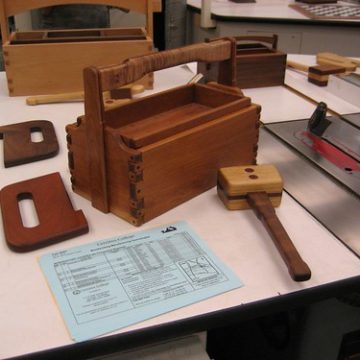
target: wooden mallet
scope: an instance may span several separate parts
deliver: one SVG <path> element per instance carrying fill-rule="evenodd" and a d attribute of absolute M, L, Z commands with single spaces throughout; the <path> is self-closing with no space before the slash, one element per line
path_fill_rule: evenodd
<path fill-rule="evenodd" d="M 326 86 L 328 83 L 329 75 L 343 73 L 346 71 L 344 67 L 333 65 L 327 64 L 311 66 L 304 65 L 293 61 L 287 60 L 287 66 L 291 68 L 305 72 L 308 74 L 308 81 L 316 85 L 321 86 Z"/>
<path fill-rule="evenodd" d="M 240 166 L 221 168 L 218 172 L 218 183 L 217 190 L 220 198 L 229 210 L 238 210 L 252 208 L 267 230 L 286 264 L 291 277 L 296 281 L 304 281 L 310 279 L 311 275 L 311 271 L 308 266 L 302 259 L 276 214 L 274 207 L 279 206 L 281 201 L 283 185 L 282 179 L 276 168 L 271 165 L 252 165 L 248 166 Z"/>

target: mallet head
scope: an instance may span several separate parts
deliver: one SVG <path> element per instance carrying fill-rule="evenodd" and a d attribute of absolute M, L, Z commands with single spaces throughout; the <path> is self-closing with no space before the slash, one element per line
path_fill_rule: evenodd
<path fill-rule="evenodd" d="M 283 186 L 283 182 L 279 173 L 275 167 L 271 165 L 250 165 L 248 166 L 238 166 L 222 168 L 218 171 L 218 181 L 217 190 L 220 198 L 229 210 L 236 210 L 247 209 L 250 207 L 247 200 L 247 194 L 255 192 L 266 192 L 273 206 L 276 207 L 280 205 Z"/>

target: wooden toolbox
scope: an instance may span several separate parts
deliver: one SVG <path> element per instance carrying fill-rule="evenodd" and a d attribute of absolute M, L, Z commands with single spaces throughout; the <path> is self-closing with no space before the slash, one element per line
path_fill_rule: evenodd
<path fill-rule="evenodd" d="M 216 185 L 217 171 L 220 167 L 244 164 L 254 164 L 256 161 L 260 107 L 251 103 L 235 85 L 235 40 L 223 39 L 210 43 L 198 44 L 133 58 L 117 66 L 90 68 L 84 70 L 85 92 L 85 115 L 78 118 L 77 122 L 66 127 L 69 155 L 69 165 L 73 190 L 91 201 L 94 207 L 104 212 L 111 212 L 138 226 Z M 103 106 L 103 92 L 116 88 L 141 77 L 146 73 L 192 61 L 219 62 L 218 83 L 198 84 L 188 84 L 146 97 L 135 99 L 119 107 L 107 108 Z"/>
<path fill-rule="evenodd" d="M 277 35 L 271 36 L 241 36 L 235 37 L 237 44 L 236 48 L 237 80 L 237 86 L 243 89 L 248 88 L 252 88 L 283 85 L 284 81 L 286 66 L 286 61 L 287 55 L 277 49 Z M 216 72 L 216 66 L 203 65 L 199 67 L 199 72 L 204 73 L 208 79 L 214 79 Z M 271 47 L 268 46 L 270 43 Z"/>
<path fill-rule="evenodd" d="M 153 9 L 151 0 L 86 0 L 85 4 L 102 4 L 116 6 L 146 14 L 147 29 L 139 28 L 126 28 L 40 31 L 14 32 L 9 34 L 8 18 L 22 12 L 46 6 L 83 3 L 81 0 L 0 0 L 0 17 L 5 67 L 8 84 L 9 96 L 16 96 L 63 93 L 83 90 L 83 83 L 82 72 L 85 67 L 93 65 L 105 65 L 116 64 L 130 57 L 144 54 L 153 51 L 152 32 L 152 21 Z M 138 81 L 147 88 L 152 88 L 153 82 L 152 74 L 147 74 L 144 78 Z"/>

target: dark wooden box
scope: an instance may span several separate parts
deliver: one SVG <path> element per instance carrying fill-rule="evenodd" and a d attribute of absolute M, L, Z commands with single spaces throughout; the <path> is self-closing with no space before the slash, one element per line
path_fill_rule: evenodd
<path fill-rule="evenodd" d="M 271 37 L 263 36 L 240 36 L 235 38 L 237 42 L 236 51 L 236 84 L 240 89 L 262 87 L 283 85 L 284 81 L 287 55 L 277 49 L 277 35 Z M 216 65 L 200 65 L 199 72 L 204 73 L 208 80 L 214 80 L 216 75 L 217 70 Z M 270 43 L 271 47 L 267 46 Z M 263 43 L 268 43 L 267 45 Z"/>
<path fill-rule="evenodd" d="M 93 206 L 105 212 L 110 211 L 135 225 L 139 225 L 192 198 L 216 185 L 217 171 L 220 167 L 244 164 L 254 164 L 256 160 L 260 107 L 251 103 L 251 99 L 244 97 L 239 89 L 217 83 L 202 84 L 189 84 L 146 97 L 134 100 L 124 105 L 107 109 L 91 95 L 97 82 L 102 85 L 102 90 L 109 90 L 107 83 L 116 86 L 117 81 L 125 74 L 134 74 L 134 69 L 127 71 L 132 63 L 132 59 L 118 68 L 85 69 L 85 115 L 80 117 L 77 123 L 67 126 L 70 171 L 74 191 L 92 201 Z M 231 57 L 232 52 L 226 52 L 234 44 L 228 40 L 221 40 L 216 43 L 196 45 L 145 56 L 134 60 L 135 70 L 152 63 L 148 70 L 154 70 L 175 59 L 174 64 L 201 59 L 209 53 L 212 59 L 223 58 L 222 52 Z M 214 55 L 217 49 L 221 55 Z M 229 65 L 228 59 L 224 62 Z"/>

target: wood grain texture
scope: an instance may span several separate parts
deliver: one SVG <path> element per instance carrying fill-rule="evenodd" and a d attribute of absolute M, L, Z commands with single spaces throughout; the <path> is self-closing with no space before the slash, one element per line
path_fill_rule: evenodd
<path fill-rule="evenodd" d="M 186 101 L 182 99 L 178 90 L 167 92 L 168 98 L 161 103 L 167 105 L 166 111 L 161 105 L 155 108 L 149 103 L 149 107 L 157 112 L 138 121 L 123 126 L 119 129 L 119 133 L 127 145 L 134 148 L 138 148 L 149 144 L 193 127 L 210 121 L 232 112 L 249 106 L 251 102 L 249 98 L 241 97 L 214 89 L 210 86 L 196 85 L 191 87 L 187 86 L 184 87 L 190 95 L 184 92 L 182 94 Z M 168 107 L 169 103 L 177 102 L 177 106 Z M 135 101 L 131 106 L 137 106 Z M 127 115 L 127 121 L 132 120 Z M 123 108 L 125 113 L 127 108 Z"/>
<path fill-rule="evenodd" d="M 226 85 L 235 86 L 235 67 L 232 61 L 235 48 L 234 40 L 229 38 L 215 41 L 208 43 L 201 43 L 187 46 L 175 49 L 167 50 L 142 56 L 132 58 L 118 65 L 106 67 L 99 67 L 102 90 L 104 91 L 114 89 L 135 81 L 141 78 L 147 74 L 155 71 L 175 66 L 191 62 L 215 62 L 220 63 L 224 67 L 223 74 L 218 73 L 219 77 L 215 80 Z"/>
<path fill-rule="evenodd" d="M 335 53 L 327 52 L 321 52 L 316 55 L 316 57 L 317 63 L 321 65 L 331 65 L 343 67 L 348 71 L 355 71 L 358 65 L 359 67 L 360 65 L 360 61 L 358 60 L 342 56 Z"/>
<path fill-rule="evenodd" d="M 219 169 L 217 182 L 219 195 L 228 209 L 233 210 L 248 209 L 250 206 L 247 200 L 247 194 L 251 192 L 266 191 L 273 206 L 276 207 L 280 205 L 282 196 L 283 185 L 283 181 L 277 169 L 273 165 L 266 164 L 262 165 L 250 165 L 226 167 Z"/>
<path fill-rule="evenodd" d="M 233 37 L 236 41 L 236 46 L 235 51 L 236 55 L 234 58 L 236 69 L 236 86 L 242 89 L 251 88 L 282 85 L 284 81 L 286 65 L 286 54 L 276 49 L 277 43 L 277 35 L 268 37 L 266 36 L 243 36 Z M 199 64 L 198 71 L 204 74 L 207 81 L 215 80 L 219 71 L 217 64 L 211 64 Z M 271 49 L 262 44 L 254 43 L 254 41 L 259 41 L 271 44 Z"/>
<path fill-rule="evenodd" d="M 13 124 L 0 127 L 0 139 L 3 139 L 4 147 L 4 162 L 5 168 L 6 168 L 52 157 L 58 153 L 59 147 L 53 124 L 49 121 L 43 120 L 35 120 L 26 122 Z M 43 139 L 41 142 L 33 142 L 31 138 L 31 132 L 41 132 Z"/>
<path fill-rule="evenodd" d="M 87 222 L 81 210 L 75 211 L 72 206 L 68 195 L 63 184 L 59 173 L 51 174 L 9 185 L 3 188 L 0 192 L 0 200 L 4 231 L 6 242 L 11 249 L 21 252 L 33 250 L 53 243 L 61 241 L 86 233 L 88 230 Z M 39 221 L 39 225 L 32 227 L 28 227 L 24 226 L 19 207 L 19 201 L 23 199 L 29 199 L 33 200 Z"/>
<path fill-rule="evenodd" d="M 152 13 L 162 11 L 161 1 L 157 0 L 135 0 L 137 1 L 129 0 L 0 0 L 0 16 L 3 42 L 7 41 L 9 37 L 7 18 L 14 15 L 31 10 L 48 6 L 76 4 L 81 4 L 108 5 L 128 9 L 135 12 L 144 13 L 146 16 L 146 20 L 148 28 L 147 31 L 152 38 L 153 27 L 152 22 Z"/>
<path fill-rule="evenodd" d="M 225 79 L 229 86 L 234 84 L 235 68 L 231 60 L 234 55 L 233 51 L 235 44 L 234 39 L 224 39 L 212 43 L 191 45 L 179 49 L 169 50 L 130 59 L 121 64 L 107 67 L 89 67 L 84 69 L 85 117 L 88 149 L 90 182 L 92 205 L 103 212 L 108 212 L 110 208 L 109 195 L 109 185 L 113 186 L 107 178 L 111 172 L 108 167 L 109 159 L 109 153 L 104 150 L 109 148 L 105 134 L 108 128 L 117 128 L 129 124 L 131 113 L 136 114 L 135 119 L 139 120 L 145 118 L 153 111 L 161 112 L 161 108 L 154 106 L 156 103 L 171 104 L 178 107 L 183 100 L 186 104 L 191 92 L 181 100 L 181 96 L 175 96 L 171 102 L 168 101 L 169 97 L 167 92 L 150 97 L 150 101 L 135 101 L 133 105 L 122 106 L 119 112 L 114 109 L 107 111 L 103 104 L 103 91 L 111 91 L 127 84 L 132 83 L 150 72 L 193 61 L 210 61 L 225 62 L 224 66 L 228 68 L 228 73 Z M 155 139 L 141 133 L 139 138 L 141 143 L 147 143 Z M 172 130 L 168 127 L 163 128 L 163 133 L 159 137 L 169 136 Z M 258 114 L 252 119 L 256 123 L 258 119 Z M 109 116 L 114 120 L 111 124 L 108 120 Z M 115 132 L 112 136 L 116 137 L 120 135 Z M 225 91 L 224 90 L 218 90 L 219 95 Z M 227 96 L 235 96 L 232 91 Z M 158 129 L 156 133 L 162 133 Z M 251 136 L 250 141 L 255 140 Z"/>
<path fill-rule="evenodd" d="M 105 152 L 104 129 L 105 124 L 103 118 L 104 108 L 103 95 L 100 89 L 100 80 L 98 72 L 93 68 L 91 67 L 84 70 L 84 81 L 85 95 L 84 99 L 85 103 L 85 114 L 87 118 L 87 130 L 86 128 L 88 151 L 88 155 L 91 160 L 90 165 L 90 180 L 92 204 L 94 207 L 104 212 L 108 212 L 109 208 L 107 190 L 107 181 Z"/>
<path fill-rule="evenodd" d="M 78 91 L 83 91 L 83 68 L 91 66 L 107 65 L 121 62 L 130 56 L 136 56 L 152 52 L 153 48 L 152 41 L 147 35 L 144 40 L 114 41 L 100 41 L 74 42 L 42 44 L 26 44 L 12 45 L 7 43 L 3 46 L 5 66 L 8 83 L 9 95 L 14 96 L 54 94 Z M 143 85 L 148 89 L 153 88 L 153 78 L 152 74 L 148 74 L 142 79 L 138 79 L 138 83 Z"/>
<path fill-rule="evenodd" d="M 254 192 L 247 195 L 249 204 L 256 213 L 258 217 L 265 227 L 270 235 L 279 252 L 287 266 L 290 275 L 294 281 L 305 281 L 311 279 L 311 271 L 308 265 L 303 260 L 294 245 L 280 221 L 276 215 L 275 211 L 266 193 L 267 192 Z"/>
<path fill-rule="evenodd" d="M 83 76 L 82 72 L 85 67 L 116 64 L 130 57 L 142 55 L 153 51 L 152 33 L 153 29 L 153 12 L 152 1 L 105 0 L 51 0 L 0 0 L 0 18 L 2 34 L 4 60 L 8 84 L 9 96 L 16 96 L 53 94 L 78 91 L 83 90 Z M 87 29 L 88 34 L 100 32 L 102 36 L 93 38 L 80 36 L 76 39 L 76 34 L 84 33 L 86 30 L 62 30 L 64 41 L 54 40 L 53 35 L 61 31 L 53 31 L 15 32 L 9 35 L 8 17 L 21 12 L 46 6 L 73 4 L 75 3 L 100 4 L 118 6 L 146 14 L 146 31 L 140 28 L 136 29 Z M 153 86 L 153 75 L 148 73 L 143 79 L 138 78 L 138 82 L 149 89 Z M 48 39 L 42 39 L 43 35 Z"/>
<path fill-rule="evenodd" d="M 89 109 L 92 117 L 88 116 L 89 112 L 76 123 L 67 126 L 68 137 L 69 163 L 74 191 L 94 202 L 93 196 L 100 196 L 93 192 L 91 182 L 96 183 L 96 188 L 105 190 L 99 201 L 104 197 L 110 211 L 135 225 L 139 225 L 188 200 L 206 190 L 216 185 L 216 175 L 219 167 L 252 163 L 256 162 L 260 107 L 251 103 L 250 99 L 243 96 L 241 92 L 227 86 L 190 84 L 132 101 L 116 109 L 106 110 L 94 104 L 99 100 L 93 100 L 95 86 L 89 93 Z M 103 131 L 102 144 L 86 140 Z M 99 180 L 100 171 L 96 171 L 95 163 L 105 169 L 104 178 Z M 92 136 L 88 135 L 88 126 L 93 127 Z M 96 158 L 100 153 L 104 156 L 102 161 Z M 103 152 L 94 150 L 103 145 Z M 87 123 L 91 121 L 96 121 L 96 126 Z M 95 69 L 91 76 L 96 74 Z"/>
<path fill-rule="evenodd" d="M 280 205 L 283 182 L 281 177 L 276 168 L 271 165 L 248 165 L 244 166 L 239 166 L 223 168 L 218 171 L 218 183 L 217 190 L 220 198 L 229 210 L 235 210 L 252 208 L 267 230 L 287 266 L 292 279 L 296 281 L 304 281 L 310 279 L 311 272 L 307 264 L 303 261 L 293 243 L 282 225 L 275 212 L 274 206 Z"/>

